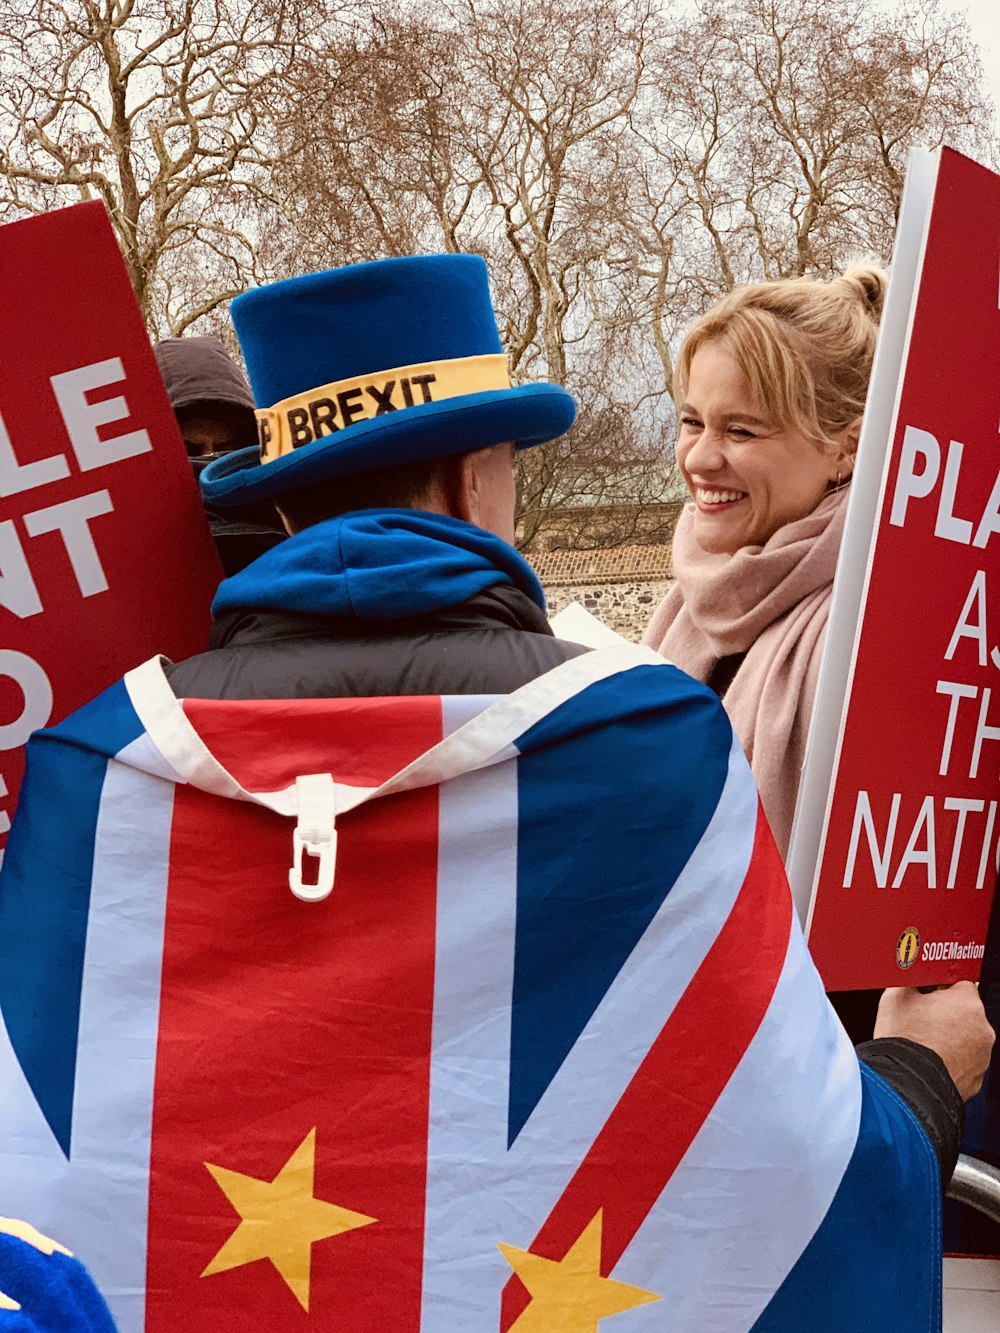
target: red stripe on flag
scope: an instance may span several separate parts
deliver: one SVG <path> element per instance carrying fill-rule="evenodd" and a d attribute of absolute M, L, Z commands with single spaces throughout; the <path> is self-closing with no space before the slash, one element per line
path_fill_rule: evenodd
<path fill-rule="evenodd" d="M 609 1275 L 667 1184 L 742 1059 L 768 1008 L 786 958 L 793 909 L 784 870 L 762 811 L 758 810 L 753 851 L 748 872 L 728 919 L 587 1155 L 531 1246 L 532 1253 L 561 1260 L 599 1210 L 603 1209 L 602 1274 Z M 508 1330 L 530 1302 L 528 1292 L 517 1277 L 510 1278 L 503 1292 L 501 1330 Z"/>
<path fill-rule="evenodd" d="M 147 1333 L 194 1329 L 225 1333 L 343 1327 L 365 1333 L 419 1327 L 421 1293 L 437 869 L 437 794 L 434 788 L 372 803 L 342 819 L 334 893 L 323 904 L 300 903 L 288 889 L 293 824 L 265 810 L 179 787 L 172 834 L 151 1161 Z M 387 777 L 442 738 L 439 699 L 420 699 L 392 703 L 189 705 L 187 709 L 221 761 L 249 787 L 277 788 L 300 772 L 334 771 L 338 779 L 368 784 Z M 205 1163 L 270 1183 L 315 1129 L 315 1198 L 377 1221 L 312 1244 L 308 1315 L 268 1257 L 200 1277 L 236 1229 L 240 1218 Z"/>

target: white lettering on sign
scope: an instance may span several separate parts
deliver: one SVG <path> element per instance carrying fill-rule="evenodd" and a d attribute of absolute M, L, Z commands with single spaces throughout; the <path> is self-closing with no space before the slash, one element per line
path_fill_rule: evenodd
<path fill-rule="evenodd" d="M 10 818 L 8 813 L 4 810 L 0 808 L 0 835 L 6 834 L 10 829 Z M 0 775 L 0 797 L 5 797 L 9 794 L 7 785 L 2 775 Z"/>
<path fill-rule="evenodd" d="M 986 570 L 977 571 L 945 654 L 945 659 L 951 661 L 960 641 L 964 636 L 973 639 L 977 645 L 979 665 L 985 667 L 988 663 L 988 651 L 986 615 Z M 976 610 L 976 619 L 970 621 L 969 615 L 974 606 Z"/>
<path fill-rule="evenodd" d="M 69 476 L 69 468 L 62 453 L 21 465 L 15 456 L 12 444 L 4 422 L 0 417 L 0 497 L 8 497 L 36 487 L 46 485 Z"/>
<path fill-rule="evenodd" d="M 45 726 L 48 722 L 52 711 L 53 697 L 51 686 L 43 668 L 31 658 L 17 650 L 0 649 L 0 676 L 6 676 L 13 680 L 22 693 L 24 702 L 21 714 L 12 722 L 0 725 L 0 750 L 15 749 L 24 745 L 33 731 Z"/>
<path fill-rule="evenodd" d="M 41 613 L 43 606 L 13 521 L 0 521 L 0 608 L 5 608 L 21 619 Z"/>
<path fill-rule="evenodd" d="M 25 515 L 24 522 L 29 535 L 34 537 L 44 533 L 58 531 L 61 535 L 82 595 L 88 597 L 107 590 L 108 584 L 89 526 L 90 520 L 113 511 L 113 505 L 108 490 L 98 492 L 75 498 Z"/>
<path fill-rule="evenodd" d="M 985 801 L 976 799 L 952 797 L 944 800 L 944 810 L 958 813 L 956 830 L 946 884 L 946 888 L 955 889 L 957 880 L 958 866 L 961 854 L 968 814 L 982 812 L 985 808 Z"/>
<path fill-rule="evenodd" d="M 113 504 L 108 490 L 101 490 L 25 514 L 22 519 L 28 534 L 31 538 L 57 531 L 61 537 L 82 597 L 88 597 L 108 590 L 108 582 L 89 524 L 92 519 L 113 512 Z M 0 606 L 22 619 L 41 613 L 43 605 L 13 519 L 0 522 Z"/>
<path fill-rule="evenodd" d="M 121 358 L 116 357 L 49 377 L 71 443 L 82 471 L 88 471 L 150 451 L 153 447 L 147 430 L 140 429 L 101 439 L 98 428 L 128 419 L 130 410 L 124 397 L 119 396 L 92 403 L 87 396 L 94 390 L 120 383 L 126 378 Z M 19 463 L 4 422 L 0 417 L 0 499 L 62 480 L 70 475 L 65 455 L 58 453 L 27 463 Z"/>
<path fill-rule="evenodd" d="M 891 865 L 896 864 L 896 872 L 892 879 L 892 890 L 902 890 L 904 878 L 911 867 L 924 866 L 923 884 L 932 890 L 938 885 L 938 853 L 943 867 L 947 856 L 946 889 L 956 889 L 960 860 L 966 845 L 975 856 L 975 841 L 981 838 L 978 872 L 974 888 L 982 890 L 989 864 L 1000 869 L 1000 843 L 993 845 L 998 802 L 954 796 L 937 801 L 932 795 L 923 796 L 914 816 L 911 808 L 904 817 L 914 819 L 902 854 L 896 850 L 896 837 L 908 827 L 900 819 L 903 798 L 901 793 L 893 793 L 884 832 L 880 832 L 874 819 L 869 793 L 862 789 L 857 796 L 851 839 L 842 882 L 845 889 L 852 887 L 861 847 L 866 843 L 867 858 L 862 857 L 861 871 L 868 860 L 876 887 L 884 890 L 888 885 Z M 957 816 L 949 849 L 948 830 L 953 816 Z M 973 887 L 966 879 L 961 887 Z M 986 814 L 981 827 L 978 819 Z"/>
<path fill-rule="evenodd" d="M 892 885 L 894 889 L 900 888 L 907 869 L 913 864 L 922 864 L 926 866 L 927 888 L 936 888 L 936 861 L 934 807 L 934 798 L 929 795 L 924 798 L 905 850 L 899 864 Z M 918 848 L 918 841 L 923 834 L 924 839 L 924 848 Z"/>
<path fill-rule="evenodd" d="M 940 450 L 937 440 L 931 433 L 908 425 L 905 430 L 890 517 L 890 523 L 897 526 L 904 526 L 908 503 L 911 498 L 926 498 L 931 492 L 937 480 L 940 464 Z M 918 472 L 917 465 L 919 459 L 922 465 Z"/>
<path fill-rule="evenodd" d="M 987 821 L 986 833 L 984 838 L 978 872 L 976 887 L 981 890 L 984 886 L 986 871 L 989 861 L 989 854 L 998 805 L 996 800 L 990 802 Z M 997 843 L 995 870 L 1000 873 L 1000 842 Z"/>
<path fill-rule="evenodd" d="M 862 827 L 866 834 L 877 887 L 882 888 L 886 887 L 889 871 L 889 862 L 892 851 L 901 800 L 901 794 L 893 794 L 889 818 L 885 836 L 884 848 L 880 848 L 869 798 L 867 791 L 861 791 L 858 795 L 843 884 L 848 889 L 852 884 Z"/>
<path fill-rule="evenodd" d="M 1000 726 L 988 725 L 986 720 L 988 715 L 991 692 L 990 687 L 984 687 L 982 693 L 982 700 L 970 766 L 969 777 L 973 779 L 977 778 L 983 743 L 987 740 L 992 741 L 1000 741 Z"/>
<path fill-rule="evenodd" d="M 937 681 L 936 693 L 951 696 L 951 701 L 939 768 L 939 776 L 947 775 L 951 754 L 959 698 L 977 699 L 980 693 L 978 687 L 955 682 Z M 979 715 L 969 763 L 968 777 L 973 780 L 977 778 L 984 741 L 1000 741 L 1000 726 L 988 724 L 987 720 L 992 691 L 990 687 L 983 687 Z"/>
<path fill-rule="evenodd" d="M 972 544 L 978 548 L 985 547 L 990 536 L 995 532 L 1000 532 L 1000 474 L 999 472 L 993 489 Z"/>
<path fill-rule="evenodd" d="M 955 961 L 969 959 L 982 959 L 985 951 L 985 946 L 981 944 L 970 943 L 962 944 L 956 941 L 936 941 L 924 943 L 921 961 Z"/>
<path fill-rule="evenodd" d="M 937 694 L 950 696 L 951 700 L 939 767 L 939 776 L 946 776 L 949 768 L 959 700 L 961 698 L 977 698 L 977 687 L 967 684 L 939 680 L 936 685 Z"/>
<path fill-rule="evenodd" d="M 935 535 L 944 539 L 968 545 L 972 536 L 972 521 L 954 517 L 955 494 L 959 477 L 963 452 L 963 444 L 951 440 L 949 447 L 935 527 Z"/>
<path fill-rule="evenodd" d="M 1000 533 L 1000 471 L 973 535 L 973 520 L 955 516 L 955 503 L 963 459 L 964 445 L 951 440 L 941 482 L 934 532 L 938 538 L 984 549 L 993 533 Z M 909 425 L 905 428 L 890 514 L 890 524 L 901 527 L 905 525 L 910 500 L 927 498 L 933 491 L 941 475 L 941 449 L 935 436 L 929 432 Z"/>
<path fill-rule="evenodd" d="M 115 358 L 52 376 L 51 383 L 81 470 L 88 471 L 152 450 L 152 443 L 146 429 L 136 430 L 102 440 L 98 434 L 98 427 L 127 419 L 131 412 L 124 398 L 119 396 L 92 403 L 86 397 L 93 390 L 122 382 L 126 376 L 121 358 Z"/>

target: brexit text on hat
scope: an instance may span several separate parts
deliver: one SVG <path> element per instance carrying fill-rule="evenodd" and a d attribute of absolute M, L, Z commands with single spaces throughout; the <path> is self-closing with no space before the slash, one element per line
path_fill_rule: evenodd
<path fill-rule="evenodd" d="M 353 421 L 373 415 L 367 411 L 363 396 L 368 394 L 376 404 L 374 415 L 414 406 L 414 389 L 418 390 L 421 396 L 418 401 L 429 402 L 434 399 L 429 386 L 437 381 L 435 374 L 424 374 L 411 377 L 404 376 L 398 380 L 390 378 L 381 385 L 374 383 L 359 385 L 338 392 L 336 399 L 324 396 L 310 399 L 307 405 L 289 409 L 287 415 L 292 447 L 296 448 L 351 425 Z M 269 421 L 265 418 L 261 423 L 263 444 L 269 436 Z M 398 387 L 401 402 L 394 401 L 394 394 Z"/>
<path fill-rule="evenodd" d="M 419 408 L 427 404 L 486 391 L 508 389 L 512 386 L 505 354 L 490 354 L 407 366 L 340 381 L 308 391 L 257 412 L 262 464 L 271 462 L 299 448 L 365 420 L 391 412 Z"/>

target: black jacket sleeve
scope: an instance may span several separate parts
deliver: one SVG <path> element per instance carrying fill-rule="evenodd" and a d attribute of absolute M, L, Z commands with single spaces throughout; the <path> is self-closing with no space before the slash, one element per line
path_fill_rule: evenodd
<path fill-rule="evenodd" d="M 880 1038 L 862 1043 L 856 1048 L 858 1057 L 893 1088 L 908 1104 L 927 1133 L 939 1160 L 943 1190 L 947 1188 L 956 1165 L 964 1128 L 965 1105 L 940 1056 L 928 1048 L 904 1038 Z"/>

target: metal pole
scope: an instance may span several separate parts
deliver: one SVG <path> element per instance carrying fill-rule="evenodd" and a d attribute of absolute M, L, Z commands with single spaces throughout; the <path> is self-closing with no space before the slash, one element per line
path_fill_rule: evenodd
<path fill-rule="evenodd" d="M 947 1193 L 949 1197 L 974 1208 L 1000 1224 L 1000 1169 L 967 1155 L 960 1155 Z"/>

